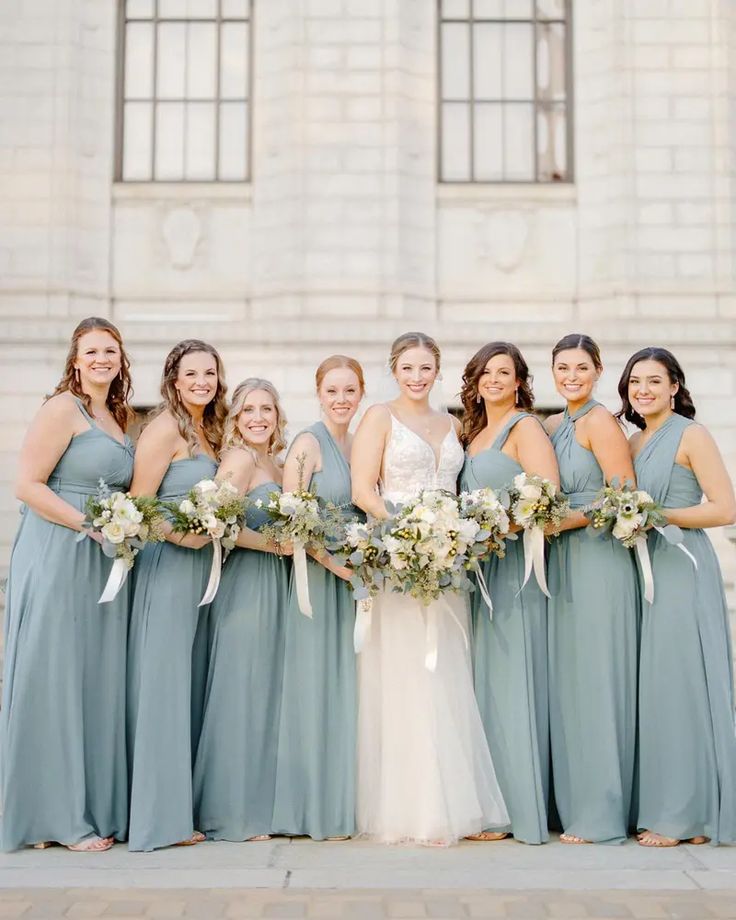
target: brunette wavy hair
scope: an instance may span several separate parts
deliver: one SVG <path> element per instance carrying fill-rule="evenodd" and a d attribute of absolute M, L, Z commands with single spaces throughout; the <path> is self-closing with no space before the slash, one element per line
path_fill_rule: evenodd
<path fill-rule="evenodd" d="M 469 445 L 487 424 L 487 419 L 484 400 L 478 401 L 479 390 L 478 384 L 489 360 L 498 355 L 506 355 L 512 360 L 518 382 L 517 397 L 517 405 L 521 410 L 532 411 L 534 406 L 534 397 L 532 387 L 532 378 L 526 362 L 519 349 L 512 343 L 499 341 L 489 343 L 480 348 L 467 364 L 463 373 L 463 383 L 460 395 L 463 409 L 461 440 L 464 446 Z"/>
<path fill-rule="evenodd" d="M 237 422 L 238 417 L 242 411 L 249 394 L 257 390 L 262 390 L 266 392 L 272 397 L 277 415 L 277 426 L 270 438 L 269 451 L 273 456 L 277 456 L 286 448 L 286 439 L 285 435 L 287 420 L 281 405 L 279 394 L 272 382 L 262 378 L 252 377 L 241 382 L 234 390 L 229 411 L 225 420 L 221 454 L 232 448 L 240 448 L 248 450 L 254 455 L 253 450 L 244 439 L 238 427 Z"/>
<path fill-rule="evenodd" d="M 600 350 L 596 342 L 589 336 L 585 334 L 572 333 L 565 336 L 557 342 L 552 351 L 552 364 L 560 352 L 571 349 L 580 349 L 586 352 L 593 364 L 596 370 L 600 372 L 603 368 Z"/>
<path fill-rule="evenodd" d="M 678 389 L 674 396 L 674 411 L 688 419 L 694 419 L 696 414 L 694 403 L 686 384 L 684 371 L 675 356 L 668 350 L 659 346 L 649 346 L 638 351 L 630 357 L 623 371 L 618 384 L 618 392 L 622 403 L 621 408 L 614 416 L 619 419 L 623 418 L 643 430 L 646 426 L 645 419 L 634 410 L 628 396 L 629 381 L 633 368 L 639 361 L 652 360 L 663 366 L 671 383 L 678 385 Z"/>
<path fill-rule="evenodd" d="M 200 449 L 200 445 L 191 416 L 183 404 L 175 386 L 181 361 L 187 355 L 194 353 L 207 353 L 215 359 L 217 370 L 218 382 L 214 397 L 204 409 L 202 431 L 215 456 L 219 455 L 222 442 L 227 409 L 226 395 L 227 391 L 222 360 L 214 347 L 198 339 L 188 339 L 180 342 L 169 352 L 165 361 L 160 390 L 163 401 L 154 411 L 153 418 L 167 409 L 177 422 L 179 432 L 188 445 L 190 456 L 194 456 Z"/>
<path fill-rule="evenodd" d="M 94 331 L 104 331 L 111 335 L 118 345 L 120 352 L 121 365 L 120 370 L 110 386 L 106 400 L 106 405 L 121 430 L 126 431 L 133 416 L 133 411 L 129 404 L 133 391 L 130 370 L 130 363 L 124 347 L 121 335 L 116 326 L 106 319 L 98 317 L 88 317 L 79 322 L 73 333 L 62 376 L 52 394 L 46 396 L 46 401 L 59 393 L 70 392 L 81 400 L 88 413 L 92 414 L 91 397 L 83 391 L 75 367 L 75 362 L 78 356 L 79 340 L 87 333 Z"/>

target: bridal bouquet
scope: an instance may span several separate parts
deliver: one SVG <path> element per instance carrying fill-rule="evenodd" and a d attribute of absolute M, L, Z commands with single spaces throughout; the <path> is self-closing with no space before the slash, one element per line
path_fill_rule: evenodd
<path fill-rule="evenodd" d="M 550 525 L 554 528 L 559 527 L 569 513 L 569 502 L 551 481 L 540 476 L 524 473 L 519 473 L 508 488 L 510 513 L 514 522 L 524 529 L 524 537 L 525 572 L 522 587 L 526 584 L 533 568 L 540 588 L 546 596 L 550 596 L 546 581 L 544 562 L 544 530 Z"/>
<path fill-rule="evenodd" d="M 100 533 L 102 538 L 101 546 L 104 554 L 114 560 L 108 580 L 98 602 L 105 603 L 113 600 L 122 587 L 138 553 L 147 542 L 159 542 L 165 539 L 163 530 L 164 518 L 157 498 L 144 496 L 134 497 L 122 491 L 112 492 L 104 480 L 100 478 L 97 492 L 87 500 L 86 514 L 78 540 L 83 539 L 88 532 Z"/>
<path fill-rule="evenodd" d="M 463 518 L 457 497 L 447 492 L 426 490 L 417 498 L 401 506 L 395 516 L 383 523 L 381 540 L 388 556 L 390 568 L 385 576 L 392 590 L 410 595 L 426 606 L 440 597 L 445 590 L 461 591 L 473 589 L 467 575 L 480 526 L 475 520 Z"/>
<path fill-rule="evenodd" d="M 493 606 L 489 590 L 482 569 L 479 564 L 484 559 L 491 555 L 495 555 L 502 559 L 505 555 L 505 539 L 516 540 L 516 535 L 509 532 L 510 520 L 506 509 L 494 490 L 488 487 L 466 492 L 462 492 L 459 496 L 460 513 L 464 519 L 474 521 L 480 527 L 475 537 L 475 542 L 470 549 L 469 566 L 475 571 L 479 589 L 492 617 Z"/>
<path fill-rule="evenodd" d="M 649 530 L 656 529 L 671 545 L 676 545 L 690 558 L 697 569 L 697 562 L 684 545 L 682 532 L 679 527 L 668 523 L 661 506 L 647 492 L 622 485 L 615 479 L 611 485 L 604 487 L 598 494 L 593 502 L 582 510 L 590 522 L 587 531 L 595 535 L 610 534 L 627 548 L 636 550 L 641 567 L 644 583 L 644 596 L 649 603 L 653 603 L 654 595 L 653 574 L 648 550 L 647 535 Z"/>
<path fill-rule="evenodd" d="M 244 521 L 244 503 L 236 487 L 226 480 L 219 482 L 208 478 L 197 483 L 181 502 L 165 502 L 161 504 L 170 514 L 172 528 L 175 533 L 204 535 L 212 538 L 214 554 L 209 581 L 199 606 L 210 603 L 217 593 L 223 559 L 234 546 Z"/>

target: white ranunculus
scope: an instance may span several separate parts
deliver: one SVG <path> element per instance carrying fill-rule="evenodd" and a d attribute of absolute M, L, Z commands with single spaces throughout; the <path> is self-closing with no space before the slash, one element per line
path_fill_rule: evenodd
<path fill-rule="evenodd" d="M 113 544 L 121 544 L 125 538 L 125 533 L 121 525 L 114 522 L 110 522 L 102 527 L 101 532 L 104 538 L 109 542 Z"/>
<path fill-rule="evenodd" d="M 140 530 L 140 522 L 131 520 L 126 518 L 122 518 L 117 522 L 121 526 L 126 537 L 132 537 L 137 535 Z"/>
<path fill-rule="evenodd" d="M 634 494 L 638 503 L 640 504 L 647 504 L 654 503 L 653 497 L 643 490 L 637 490 Z"/>
<path fill-rule="evenodd" d="M 526 483 L 526 474 L 522 472 L 518 474 L 514 477 L 513 483 L 515 488 L 519 491 Z"/>
<path fill-rule="evenodd" d="M 460 538 L 467 543 L 472 543 L 474 540 L 476 535 L 480 529 L 479 525 L 474 520 L 464 520 L 459 523 L 457 528 Z"/>
<path fill-rule="evenodd" d="M 644 517 L 640 514 L 635 514 L 627 517 L 619 517 L 614 525 L 612 533 L 614 537 L 620 540 L 624 539 L 632 535 L 641 525 Z"/>
<path fill-rule="evenodd" d="M 358 545 L 366 538 L 366 534 L 364 526 L 357 522 L 352 522 L 346 526 L 345 531 L 347 541 L 354 546 Z"/>
<path fill-rule="evenodd" d="M 188 499 L 184 499 L 179 506 L 179 511 L 189 517 L 194 516 L 196 512 L 196 508 L 193 502 Z"/>

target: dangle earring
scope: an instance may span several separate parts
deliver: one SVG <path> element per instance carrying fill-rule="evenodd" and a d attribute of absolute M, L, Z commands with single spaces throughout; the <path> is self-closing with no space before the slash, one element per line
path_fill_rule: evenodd
<path fill-rule="evenodd" d="M 478 391 L 476 395 L 476 403 L 479 404 L 482 402 L 482 397 L 479 391 Z"/>
<path fill-rule="evenodd" d="M 80 384 L 81 380 L 80 375 L 80 371 L 78 367 L 75 367 L 75 378 L 77 383 Z"/>
<path fill-rule="evenodd" d="M 515 407 L 518 407 L 519 402 L 517 401 L 519 400 L 518 393 L 518 388 L 516 388 L 515 393 Z"/>
<path fill-rule="evenodd" d="M 670 402 L 670 406 L 671 410 L 675 411 L 675 396 L 673 395 L 672 394 Z"/>

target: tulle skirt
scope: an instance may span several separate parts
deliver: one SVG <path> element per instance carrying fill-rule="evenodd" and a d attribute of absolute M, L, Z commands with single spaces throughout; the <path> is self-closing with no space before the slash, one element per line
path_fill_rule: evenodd
<path fill-rule="evenodd" d="M 387 843 L 449 844 L 486 829 L 507 825 L 509 820 L 497 780 L 474 692 L 469 648 L 469 619 L 467 598 L 449 594 L 425 608 L 411 597 L 385 592 L 374 599 L 370 628 L 359 658 L 359 692 L 357 798 L 357 833 Z"/>

